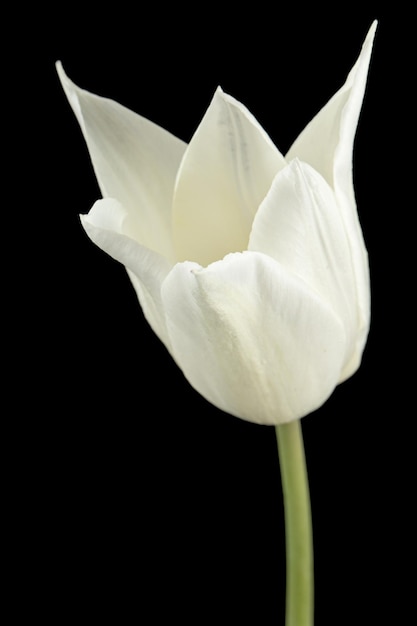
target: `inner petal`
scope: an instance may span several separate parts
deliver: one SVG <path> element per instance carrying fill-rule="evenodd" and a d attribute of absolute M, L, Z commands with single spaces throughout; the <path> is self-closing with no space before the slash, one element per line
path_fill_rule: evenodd
<path fill-rule="evenodd" d="M 202 121 L 185 152 L 177 177 L 173 203 L 173 221 L 174 243 L 178 261 L 193 260 L 204 266 L 223 257 L 228 253 L 246 250 L 253 219 L 260 203 L 265 196 L 275 175 L 286 164 L 284 159 L 265 132 L 243 105 L 218 89 Z"/>

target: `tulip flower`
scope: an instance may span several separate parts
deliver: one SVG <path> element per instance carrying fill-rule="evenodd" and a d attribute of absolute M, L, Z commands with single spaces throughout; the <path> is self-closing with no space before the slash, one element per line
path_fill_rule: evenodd
<path fill-rule="evenodd" d="M 113 101 L 92 94 L 73 85 L 58 63 L 60 79 L 85 137 L 103 197 L 81 221 L 90 239 L 127 268 L 147 321 L 169 351 L 193 387 L 211 403 L 234 416 L 262 424 L 280 424 L 300 418 L 321 406 L 338 384 L 358 369 L 368 332 L 370 315 L 368 260 L 356 208 L 352 180 L 353 141 L 364 92 L 374 30 L 372 26 L 360 56 L 345 83 L 296 140 L 284 158 L 249 110 L 219 88 L 188 146 L 158 126 Z"/>
<path fill-rule="evenodd" d="M 300 134 L 284 157 L 246 106 L 218 88 L 202 120 L 188 145 L 157 125 L 109 99 L 103 98 L 77 87 L 57 64 L 60 79 L 84 135 L 103 198 L 97 201 L 87 215 L 81 215 L 82 225 L 93 242 L 125 266 L 146 318 L 193 387 L 212 404 L 234 416 L 261 424 L 278 426 L 293 423 L 322 405 L 338 385 L 358 369 L 368 334 L 370 319 L 370 294 L 368 260 L 355 202 L 352 168 L 353 144 L 364 94 L 375 28 L 375 22 L 345 83 Z M 303 472 L 286 471 L 286 456 L 302 456 L 302 447 L 295 435 L 278 438 L 282 475 L 287 475 L 283 496 L 301 489 L 303 502 L 308 503 Z M 310 625 L 312 611 L 311 588 L 302 602 L 294 600 L 294 584 L 288 581 L 293 607 L 287 624 Z M 311 575 L 310 527 L 307 513 L 301 517 L 288 512 L 287 529 L 304 524 L 305 550 L 297 562 Z"/>

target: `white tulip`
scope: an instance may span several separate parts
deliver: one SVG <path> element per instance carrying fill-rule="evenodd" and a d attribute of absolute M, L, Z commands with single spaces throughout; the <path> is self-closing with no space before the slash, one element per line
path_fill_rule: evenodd
<path fill-rule="evenodd" d="M 61 82 L 84 135 L 103 197 L 95 203 L 88 215 L 81 216 L 82 223 L 91 240 L 126 267 L 148 322 L 174 358 L 191 385 L 212 404 L 233 415 L 257 423 L 275 425 L 298 419 L 321 406 L 339 383 L 353 374 L 359 367 L 370 323 L 370 292 L 367 254 L 358 218 L 352 180 L 353 143 L 364 94 L 376 23 L 371 27 L 360 54 L 344 85 L 300 134 L 284 158 L 251 113 L 242 104 L 218 88 L 205 115 L 188 145 L 157 125 L 114 102 L 80 89 L 67 78 L 59 62 L 57 67 Z"/>

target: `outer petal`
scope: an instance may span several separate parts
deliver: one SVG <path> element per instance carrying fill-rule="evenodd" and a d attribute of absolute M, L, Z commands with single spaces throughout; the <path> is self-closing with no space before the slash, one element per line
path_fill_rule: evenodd
<path fill-rule="evenodd" d="M 305 128 L 296 140 L 286 155 L 288 160 L 297 157 L 313 166 L 322 175 L 338 194 L 345 196 L 350 203 L 346 210 L 351 210 L 354 199 L 354 194 L 352 180 L 352 156 L 354 139 L 364 95 L 373 42 L 377 23 L 374 22 L 369 31 L 358 59 L 348 76 L 344 85 L 329 101 Z"/>
<path fill-rule="evenodd" d="M 292 275 L 271 258 L 256 252 L 234 253 L 204 269 L 197 264 L 188 262 L 176 265 L 164 282 L 162 288 L 162 298 L 166 314 L 167 326 L 174 356 L 192 386 L 214 405 L 240 418 L 263 424 L 277 424 L 297 419 L 319 407 L 331 393 L 337 383 L 345 350 L 344 326 L 330 308 L 300 279 Z"/>
<path fill-rule="evenodd" d="M 174 236 L 178 259 L 197 261 L 204 265 L 221 258 L 227 253 L 246 249 L 253 217 L 260 203 L 266 194 L 276 172 L 285 165 L 285 160 L 264 131 L 245 107 L 233 98 L 223 93 L 219 88 L 186 151 L 178 174 L 173 207 Z"/>
<path fill-rule="evenodd" d="M 356 334 L 359 321 L 359 313 L 356 298 L 356 288 L 348 241 L 340 211 L 333 191 L 323 178 L 310 166 L 295 159 L 277 175 L 269 192 L 259 209 L 254 221 L 248 249 L 265 253 L 281 263 L 287 269 L 300 277 L 330 305 L 344 324 L 346 335 L 346 347 L 345 364 L 349 363 L 356 348 Z"/>
<path fill-rule="evenodd" d="M 113 197 L 118 198 L 128 213 L 126 224 L 130 236 L 150 248 L 169 258 L 173 258 L 171 219 L 172 198 L 175 178 L 186 144 L 158 126 L 111 100 L 97 96 L 79 88 L 66 76 L 60 63 L 57 63 L 57 70 L 64 89 L 80 125 L 89 150 L 99 185 L 104 197 Z"/>
<path fill-rule="evenodd" d="M 344 85 L 308 125 L 293 144 L 287 155 L 288 160 L 298 157 L 309 163 L 322 174 L 329 184 L 334 188 L 339 205 L 341 209 L 345 227 L 348 237 L 356 283 L 358 305 L 361 313 L 361 318 L 357 336 L 357 356 L 362 353 L 369 329 L 370 315 L 370 293 L 368 259 L 361 229 L 357 215 L 352 178 L 352 157 L 354 138 L 364 95 L 372 48 L 377 22 L 373 22 L 358 59 L 348 76 Z M 350 374 L 357 370 L 360 360 L 351 363 Z"/>
<path fill-rule="evenodd" d="M 82 225 L 93 242 L 115 259 L 125 266 L 136 291 L 145 316 L 154 331 L 170 351 L 169 340 L 166 329 L 165 318 L 161 301 L 161 284 L 173 266 L 167 259 L 140 244 L 124 234 L 124 227 L 128 214 L 118 201 L 108 198 L 96 202 L 88 214 L 81 216 Z"/>

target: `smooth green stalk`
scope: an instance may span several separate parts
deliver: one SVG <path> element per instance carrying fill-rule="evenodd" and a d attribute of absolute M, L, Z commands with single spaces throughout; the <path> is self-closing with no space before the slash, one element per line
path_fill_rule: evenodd
<path fill-rule="evenodd" d="M 286 588 L 286 626 L 313 626 L 314 616 L 314 580 L 311 511 L 308 481 L 303 442 L 301 424 L 299 420 L 290 423 L 277 426 L 276 430 L 284 501 L 286 548 L 286 567 L 287 571 Z"/>

